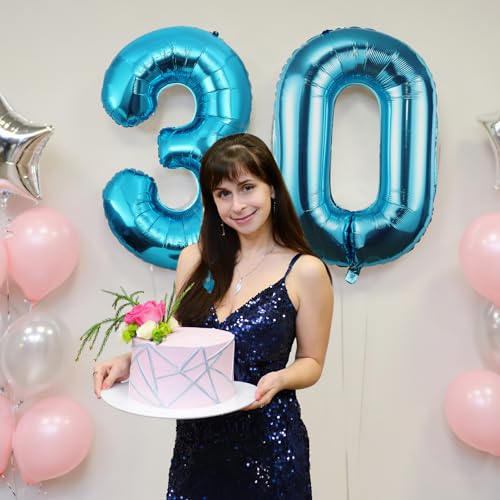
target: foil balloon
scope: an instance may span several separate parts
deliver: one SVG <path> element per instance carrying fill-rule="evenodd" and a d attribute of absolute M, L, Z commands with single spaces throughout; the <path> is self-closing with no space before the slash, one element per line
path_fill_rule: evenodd
<path fill-rule="evenodd" d="M 9 325 L 2 338 L 2 348 L 0 354 L 0 361 L 2 369 L 15 400 L 25 400 L 48 389 L 57 382 L 67 366 L 67 345 L 68 339 L 64 330 L 56 320 L 45 314 L 31 312 L 18 318 Z"/>
<path fill-rule="evenodd" d="M 490 143 L 493 148 L 495 154 L 496 164 L 496 168 L 495 189 L 500 189 L 500 112 L 490 114 L 478 118 L 480 122 L 483 125 L 488 135 Z"/>
<path fill-rule="evenodd" d="M 429 71 L 422 59 L 407 45 L 385 34 L 363 28 L 348 28 L 324 32 L 308 41 L 292 55 L 282 71 L 277 88 L 273 134 L 273 148 L 308 240 L 316 252 L 328 262 L 348 267 L 347 282 L 355 282 L 362 267 L 389 262 L 410 250 L 421 237 L 430 221 L 435 193 L 437 172 L 436 159 L 437 119 L 435 86 Z M 380 180 L 377 200 L 364 210 L 350 211 L 339 206 L 332 197 L 330 187 L 331 140 L 336 99 L 345 88 L 355 84 L 368 88 L 377 98 L 380 111 Z"/>
<path fill-rule="evenodd" d="M 246 70 L 238 55 L 215 34 L 191 27 L 169 27 L 145 34 L 124 47 L 114 59 L 105 75 L 102 91 L 102 100 L 105 110 L 118 125 L 132 127 L 148 119 L 156 109 L 159 92 L 172 85 L 182 85 L 190 90 L 195 100 L 196 108 L 192 121 L 185 126 L 161 130 L 158 137 L 159 159 L 163 167 L 188 169 L 198 180 L 202 154 L 217 140 L 224 136 L 245 131 L 248 125 L 251 107 L 251 90 Z M 164 205 L 159 198 L 154 179 L 138 170 L 129 169 L 118 172 L 109 182 L 103 192 L 104 209 L 110 228 L 121 244 L 139 258 L 161 267 L 175 269 L 179 252 L 187 245 L 197 241 L 202 217 L 202 207 L 199 186 L 194 200 L 184 209 L 173 209 Z"/>
<path fill-rule="evenodd" d="M 11 109 L 5 98 L 0 95 L 0 190 L 29 198 L 41 199 L 39 172 L 39 158 L 44 147 L 53 132 L 53 127 L 46 125 L 35 125 Z"/>

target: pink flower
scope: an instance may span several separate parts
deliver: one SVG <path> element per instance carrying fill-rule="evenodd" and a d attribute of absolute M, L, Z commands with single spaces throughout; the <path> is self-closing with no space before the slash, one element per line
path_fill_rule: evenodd
<path fill-rule="evenodd" d="M 151 300 L 133 307 L 131 311 L 127 313 L 123 321 L 128 324 L 134 323 L 140 326 L 147 321 L 152 321 L 159 323 L 163 318 L 165 314 L 165 305 L 163 301 L 158 302 Z"/>

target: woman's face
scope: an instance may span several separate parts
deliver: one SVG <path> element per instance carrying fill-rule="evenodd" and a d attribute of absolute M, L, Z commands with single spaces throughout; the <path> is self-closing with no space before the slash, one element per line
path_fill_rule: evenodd
<path fill-rule="evenodd" d="M 236 230 L 239 234 L 249 235 L 255 232 L 261 228 L 266 224 L 270 223 L 271 205 L 274 195 L 273 188 L 264 182 L 248 172 L 243 171 L 234 181 L 228 180 L 224 180 L 217 186 L 213 192 L 213 196 L 219 215 L 224 223 Z"/>

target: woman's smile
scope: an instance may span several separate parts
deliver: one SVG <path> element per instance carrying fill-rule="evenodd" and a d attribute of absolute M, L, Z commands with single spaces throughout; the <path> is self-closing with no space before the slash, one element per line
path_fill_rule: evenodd
<path fill-rule="evenodd" d="M 256 212 L 257 212 L 257 209 L 252 212 L 246 215 L 238 217 L 231 217 L 231 218 L 236 224 L 241 225 L 245 224 L 251 220 Z"/>

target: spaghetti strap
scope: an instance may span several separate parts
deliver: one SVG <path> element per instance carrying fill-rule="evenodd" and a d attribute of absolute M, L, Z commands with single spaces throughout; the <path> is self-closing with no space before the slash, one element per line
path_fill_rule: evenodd
<path fill-rule="evenodd" d="M 300 253 L 298 254 L 296 254 L 291 260 L 284 276 L 283 279 L 286 279 L 292 268 L 298 259 L 302 254 Z"/>

